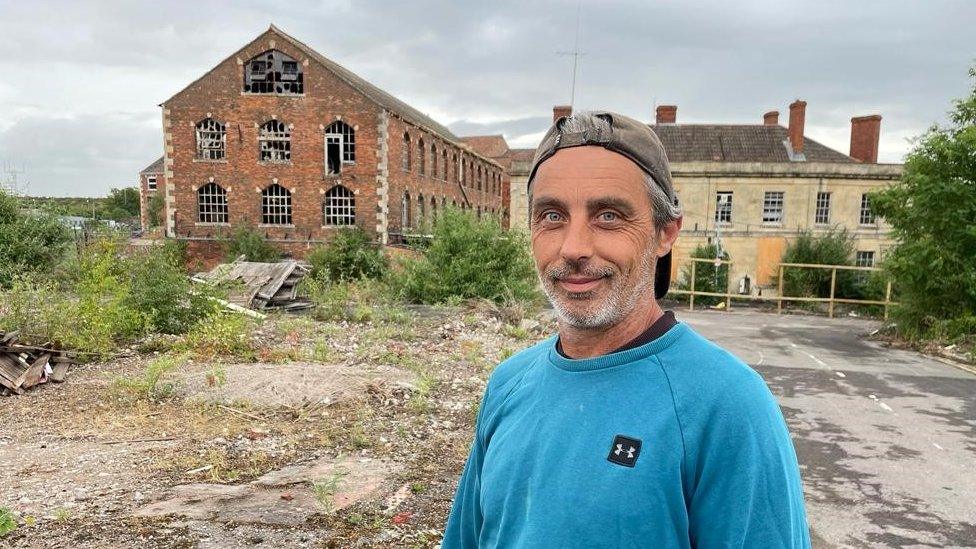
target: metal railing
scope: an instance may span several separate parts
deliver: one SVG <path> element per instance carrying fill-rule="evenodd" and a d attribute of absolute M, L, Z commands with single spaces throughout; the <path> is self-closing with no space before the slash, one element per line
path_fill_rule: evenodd
<path fill-rule="evenodd" d="M 693 310 L 696 296 L 720 297 L 725 299 L 725 310 L 732 310 L 732 299 L 767 302 L 777 301 L 777 314 L 782 313 L 784 302 L 811 302 L 828 304 L 828 317 L 834 317 L 834 307 L 835 303 L 884 306 L 884 320 L 889 318 L 889 308 L 899 303 L 891 301 L 892 285 L 890 280 L 886 282 L 885 300 L 877 300 L 842 298 L 835 296 L 837 275 L 837 270 L 865 271 L 869 272 L 880 271 L 879 267 L 861 267 L 841 265 L 829 265 L 790 263 L 778 263 L 778 296 L 768 296 L 722 292 L 713 292 L 699 291 L 695 289 L 697 263 L 711 263 L 717 268 L 723 265 L 729 265 L 726 275 L 726 289 L 730 286 L 731 269 L 732 261 L 700 258 L 688 258 L 691 262 L 690 279 L 690 288 L 686 290 L 671 288 L 670 294 L 689 296 L 689 310 Z M 810 268 L 831 270 L 830 297 L 783 296 L 785 268 Z"/>

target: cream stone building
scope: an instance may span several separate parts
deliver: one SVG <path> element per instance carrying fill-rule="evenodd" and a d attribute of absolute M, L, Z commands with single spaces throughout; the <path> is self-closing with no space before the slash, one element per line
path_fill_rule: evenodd
<path fill-rule="evenodd" d="M 730 292 L 775 295 L 779 263 L 789 243 L 804 231 L 820 234 L 835 228 L 846 228 L 855 238 L 855 262 L 868 267 L 879 263 L 890 244 L 889 227 L 871 212 L 867 193 L 895 183 L 901 176 L 902 164 L 877 164 L 877 155 L 881 116 L 876 115 L 852 118 L 850 154 L 842 154 L 803 135 L 806 103 L 799 100 L 790 105 L 790 118 L 787 128 L 779 124 L 777 111 L 765 113 L 762 124 L 677 124 L 677 106 L 658 106 L 655 123 L 651 125 L 662 141 L 669 158 L 675 186 L 684 208 L 683 228 L 674 250 L 672 281 L 676 283 L 693 250 L 699 245 L 718 244 L 731 260 Z M 532 153 L 515 149 L 509 171 L 511 227 L 527 229 L 528 213 L 526 186 Z M 567 107 L 555 107 L 554 119 L 569 113 Z"/>

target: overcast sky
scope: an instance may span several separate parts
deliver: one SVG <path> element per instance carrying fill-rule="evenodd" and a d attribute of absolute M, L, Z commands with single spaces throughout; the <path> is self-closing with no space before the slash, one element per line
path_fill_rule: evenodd
<path fill-rule="evenodd" d="M 953 99 L 964 96 L 971 85 L 966 71 L 976 58 L 976 1 L 831 1 L 597 2 L 592 0 L 467 2 L 275 1 L 57 2 L 0 0 L 0 31 L 7 52 L 0 59 L 0 180 L 6 167 L 18 170 L 31 195 L 98 196 L 115 187 L 134 185 L 139 171 L 162 154 L 161 118 L 158 105 L 273 24 L 463 135 L 503 132 L 512 147 L 534 147 L 550 122 L 552 105 L 569 102 L 573 58 L 556 54 L 574 49 L 578 4 L 581 16 L 576 109 L 607 108 L 650 122 L 655 104 L 678 104 L 678 123 L 759 123 L 763 112 L 777 108 L 785 125 L 788 104 L 797 97 L 807 101 L 806 135 L 847 154 L 851 115 L 883 114 L 880 162 L 901 162 L 911 138 L 944 119 Z"/>

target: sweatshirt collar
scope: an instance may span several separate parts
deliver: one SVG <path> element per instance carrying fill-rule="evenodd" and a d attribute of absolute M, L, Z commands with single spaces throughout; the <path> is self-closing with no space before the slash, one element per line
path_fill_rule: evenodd
<path fill-rule="evenodd" d="M 556 349 L 556 342 L 559 336 L 553 336 L 547 344 L 549 361 L 556 367 L 567 371 L 578 372 L 599 370 L 637 361 L 659 353 L 668 347 L 677 339 L 689 329 L 685 323 L 678 323 L 658 338 L 637 347 L 596 357 L 581 359 L 572 359 L 561 355 Z"/>

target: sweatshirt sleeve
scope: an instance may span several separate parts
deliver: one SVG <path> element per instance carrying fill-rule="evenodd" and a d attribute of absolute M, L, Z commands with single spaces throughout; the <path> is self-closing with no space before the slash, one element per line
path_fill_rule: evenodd
<path fill-rule="evenodd" d="M 479 409 L 474 438 L 466 464 L 459 482 L 441 545 L 441 549 L 473 549 L 478 547 L 483 518 L 480 499 L 481 472 L 485 451 L 485 447 L 481 433 L 488 394 L 487 388 Z"/>
<path fill-rule="evenodd" d="M 741 376 L 718 397 L 698 421 L 697 439 L 688 445 L 694 453 L 688 472 L 694 475 L 689 502 L 689 524 L 692 547 L 703 548 L 808 549 L 810 545 L 797 459 L 785 422 L 775 399 L 759 376 L 751 371 L 749 376 Z"/>

